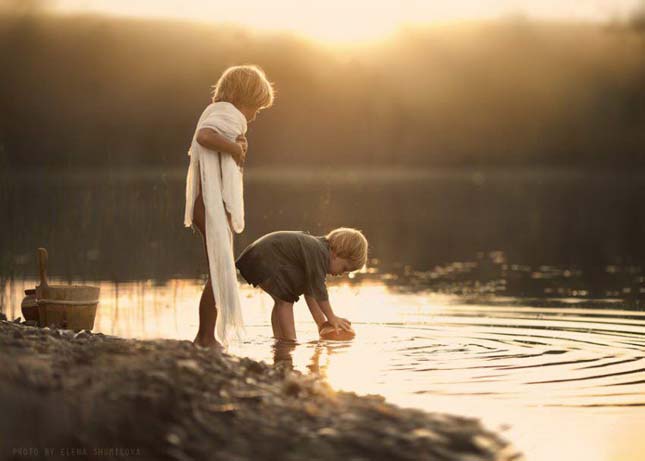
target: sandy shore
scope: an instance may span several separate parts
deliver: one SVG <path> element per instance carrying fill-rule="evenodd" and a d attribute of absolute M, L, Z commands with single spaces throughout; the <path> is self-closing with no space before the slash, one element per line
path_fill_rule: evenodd
<path fill-rule="evenodd" d="M 270 365 L 213 351 L 197 349 L 189 342 L 172 340 L 140 341 L 89 333 L 37 328 L 0 320 L 0 459 L 73 459 L 278 460 L 516 460 L 515 450 L 496 434 L 485 430 L 475 419 L 397 408 L 377 396 L 358 396 L 352 393 L 335 392 L 314 376 L 306 376 L 283 367 Z"/>

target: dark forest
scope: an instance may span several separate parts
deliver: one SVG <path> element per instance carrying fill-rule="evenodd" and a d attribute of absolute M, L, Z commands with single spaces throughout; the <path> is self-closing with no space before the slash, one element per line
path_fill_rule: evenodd
<path fill-rule="evenodd" d="M 139 20 L 93 16 L 59 16 L 36 12 L 0 15 L 0 55 L 3 61 L 0 84 L 0 164 L 3 168 L 184 167 L 196 119 L 210 100 L 210 90 L 224 68 L 233 64 L 258 63 L 276 85 L 276 106 L 263 112 L 249 130 L 250 166 L 301 165 L 377 167 L 479 167 L 533 166 L 624 169 L 645 166 L 645 33 L 639 21 L 609 24 L 553 23 L 514 18 L 493 22 L 403 29 L 386 41 L 363 47 L 333 49 L 286 34 L 259 34 L 234 26 L 214 26 L 155 20 Z"/>

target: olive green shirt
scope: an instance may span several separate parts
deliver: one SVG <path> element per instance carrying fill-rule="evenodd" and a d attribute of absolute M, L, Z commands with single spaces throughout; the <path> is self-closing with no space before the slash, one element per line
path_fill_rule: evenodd
<path fill-rule="evenodd" d="M 278 231 L 266 235 L 255 241 L 245 249 L 236 261 L 236 265 L 245 279 L 250 283 L 256 286 L 270 279 L 270 284 L 276 292 L 272 294 L 285 301 L 296 302 L 300 294 L 311 295 L 316 299 L 323 301 L 328 299 L 328 295 L 325 281 L 328 270 L 330 253 L 329 243 L 324 236 L 313 236 L 307 233 L 299 231 Z"/>

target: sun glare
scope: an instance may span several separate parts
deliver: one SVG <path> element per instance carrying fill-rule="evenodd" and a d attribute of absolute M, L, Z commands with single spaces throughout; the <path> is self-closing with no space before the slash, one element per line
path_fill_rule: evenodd
<path fill-rule="evenodd" d="M 369 0 L 331 0 L 321 1 L 277 0 L 270 2 L 255 0 L 238 0 L 234 2 L 224 2 L 204 0 L 88 0 L 58 0 L 55 4 L 58 11 L 66 13 L 89 12 L 104 14 L 156 18 L 166 18 L 215 23 L 233 23 L 259 30 L 286 31 L 325 42 L 338 43 L 351 43 L 381 40 L 403 25 L 440 23 L 478 19 L 487 19 L 508 15 L 523 15 L 546 18 L 570 18 L 580 20 L 600 20 L 628 12 L 637 6 L 639 0 L 617 0 L 611 1 L 581 0 L 577 2 L 562 2 L 558 0 L 455 0 L 451 2 L 433 2 L 417 0 L 384 0 L 376 2 Z"/>

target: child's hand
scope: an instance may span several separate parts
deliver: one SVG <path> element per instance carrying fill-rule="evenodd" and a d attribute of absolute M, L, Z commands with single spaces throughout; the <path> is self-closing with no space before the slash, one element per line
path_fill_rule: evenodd
<path fill-rule="evenodd" d="M 243 167 L 245 163 L 247 150 L 248 150 L 248 142 L 245 136 L 241 135 L 236 138 L 236 142 L 240 147 L 240 155 L 237 160 L 236 158 L 236 164 L 237 162 L 238 166 Z"/>
<path fill-rule="evenodd" d="M 351 322 L 348 320 L 344 318 L 337 317 L 337 318 L 340 322 L 340 324 L 341 328 L 347 331 L 353 331 L 351 327 Z"/>
<path fill-rule="evenodd" d="M 332 317 L 328 319 L 329 324 L 335 329 L 336 333 L 338 333 L 340 328 L 341 329 L 348 331 L 352 331 L 351 326 L 351 322 L 350 322 L 346 319 L 339 317 Z"/>
<path fill-rule="evenodd" d="M 350 323 L 348 320 L 340 318 L 334 318 L 337 320 L 338 324 L 335 328 L 330 321 L 325 321 L 323 324 L 319 326 L 319 332 L 321 339 L 326 340 L 342 340 L 340 341 L 350 340 L 355 337 L 355 333 L 351 327 L 345 328 Z"/>

